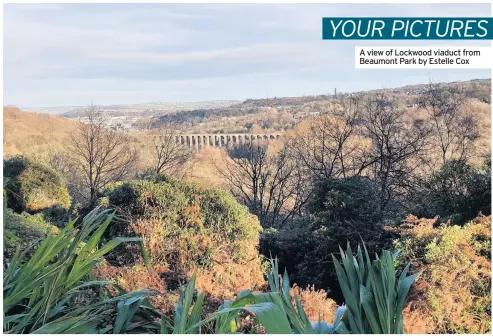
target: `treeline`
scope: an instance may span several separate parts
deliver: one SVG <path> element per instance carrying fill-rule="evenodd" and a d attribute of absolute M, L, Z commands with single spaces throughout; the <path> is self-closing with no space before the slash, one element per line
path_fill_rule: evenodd
<path fill-rule="evenodd" d="M 229 107 L 212 109 L 199 109 L 188 111 L 181 111 L 161 116 L 157 119 L 152 121 L 151 127 L 158 128 L 163 125 L 172 124 L 190 128 L 196 128 L 202 124 L 206 127 L 210 127 L 213 122 L 222 118 L 241 118 L 250 115 L 262 115 L 259 119 L 265 123 L 265 118 L 264 114 L 271 109 L 275 108 L 278 112 L 289 114 L 300 117 L 307 113 L 323 113 L 331 110 L 333 104 L 337 104 L 338 100 L 348 98 L 351 94 L 344 94 L 335 92 L 331 95 L 306 96 L 300 97 L 279 97 L 260 99 L 248 99 L 241 103 L 233 105 Z M 477 99 L 482 102 L 490 104 L 491 80 L 479 80 L 450 84 L 435 85 L 441 87 L 442 90 L 449 91 L 456 91 L 468 99 Z M 376 90 L 372 91 L 355 93 L 354 95 L 362 96 L 380 94 L 393 95 L 397 104 L 406 107 L 415 107 L 420 104 L 421 95 L 414 92 L 426 93 L 430 89 L 429 85 L 420 85 L 418 86 L 411 86 L 408 91 L 403 88 L 392 90 Z M 287 125 L 291 129 L 294 125 Z M 228 127 L 234 127 L 234 125 L 228 125 Z M 270 125 L 265 125 L 266 129 Z"/>
<path fill-rule="evenodd" d="M 278 97 L 259 99 L 248 99 L 241 103 L 234 105 L 238 107 L 254 107 L 258 108 L 267 106 L 271 107 L 292 109 L 296 110 L 304 105 L 312 103 L 326 103 L 335 99 L 351 95 L 347 93 L 338 93 L 336 89 L 333 94 L 328 94 L 297 97 Z M 490 105 L 491 101 L 491 79 L 479 79 L 469 81 L 449 83 L 442 83 L 443 89 L 456 89 L 463 93 L 467 98 L 475 98 Z M 421 84 L 419 85 L 411 85 L 393 89 L 382 89 L 353 93 L 359 95 L 380 93 L 384 92 L 396 95 L 407 95 L 412 101 L 422 93 L 426 92 L 429 88 L 429 84 Z"/>
<path fill-rule="evenodd" d="M 152 128 L 158 128 L 163 125 L 172 124 L 178 125 L 193 126 L 215 119 L 225 117 L 236 117 L 253 114 L 261 113 L 263 111 L 253 108 L 242 108 L 228 107 L 230 108 L 210 109 L 203 109 L 188 111 L 183 111 L 172 114 L 168 114 L 160 117 L 152 124 Z"/>

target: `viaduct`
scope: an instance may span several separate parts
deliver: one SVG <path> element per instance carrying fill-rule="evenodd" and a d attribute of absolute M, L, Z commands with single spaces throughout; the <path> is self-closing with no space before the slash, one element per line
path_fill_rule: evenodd
<path fill-rule="evenodd" d="M 241 144 L 252 141 L 261 142 L 268 142 L 280 138 L 283 133 L 255 134 L 244 134 L 240 133 L 238 134 L 184 134 L 174 135 L 176 143 L 185 145 L 189 147 L 200 148 L 207 146 L 215 147 L 219 147 L 237 144 Z"/>

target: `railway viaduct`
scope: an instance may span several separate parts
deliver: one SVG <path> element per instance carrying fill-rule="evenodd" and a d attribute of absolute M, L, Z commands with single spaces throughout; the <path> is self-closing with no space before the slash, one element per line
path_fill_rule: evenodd
<path fill-rule="evenodd" d="M 233 134 L 180 134 L 174 135 L 175 139 L 175 143 L 186 145 L 187 147 L 200 148 L 208 146 L 213 147 L 221 147 L 230 145 L 241 144 L 252 141 L 259 142 L 266 142 L 278 139 L 282 136 L 282 133 L 256 134 L 237 133 Z"/>

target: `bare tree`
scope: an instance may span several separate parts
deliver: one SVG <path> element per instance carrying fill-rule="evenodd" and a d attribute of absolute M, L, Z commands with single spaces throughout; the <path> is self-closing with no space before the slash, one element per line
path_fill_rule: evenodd
<path fill-rule="evenodd" d="M 105 125 L 104 113 L 94 106 L 90 106 L 85 112 L 87 116 L 87 122 L 79 124 L 77 129 L 74 133 L 70 135 L 68 146 L 72 159 L 77 163 L 78 167 L 82 173 L 86 185 L 89 190 L 89 202 L 92 203 L 96 200 L 98 193 L 108 184 L 122 179 L 128 174 L 136 161 L 137 153 L 133 147 L 131 147 L 125 134 L 108 129 Z"/>
<path fill-rule="evenodd" d="M 300 161 L 311 174 L 314 184 L 319 180 L 342 179 L 355 176 L 367 176 L 377 182 L 380 190 L 379 201 L 381 213 L 385 209 L 390 201 L 410 189 L 416 176 L 416 171 L 422 161 L 422 155 L 428 148 L 430 129 L 425 123 L 417 122 L 410 123 L 406 122 L 404 110 L 398 108 L 396 102 L 388 99 L 384 94 L 365 96 L 353 96 L 341 98 L 320 116 L 310 121 L 307 128 L 295 136 L 292 147 Z"/>
<path fill-rule="evenodd" d="M 372 148 L 365 161 L 369 166 L 372 177 L 379 183 L 380 201 L 380 211 L 382 212 L 391 200 L 410 187 L 413 174 L 419 163 L 419 156 L 425 149 L 429 138 L 430 130 L 424 123 L 414 123 L 410 126 L 403 121 L 404 111 L 398 108 L 396 103 L 382 95 L 367 97 L 363 110 L 364 126 L 364 134 L 371 140 Z"/>
<path fill-rule="evenodd" d="M 308 200 L 308 184 L 304 183 L 306 175 L 301 170 L 302 165 L 296 164 L 285 145 L 278 153 L 269 153 L 269 148 L 267 144 L 252 141 L 228 148 L 229 157 L 224 169 L 218 169 L 229 184 L 233 195 L 242 200 L 259 219 L 263 227 L 281 226 L 296 215 L 300 213 L 302 208 Z"/>
<path fill-rule="evenodd" d="M 191 159 L 194 153 L 192 148 L 190 148 L 180 142 L 177 138 L 179 132 L 176 126 L 169 124 L 167 125 L 162 125 L 159 129 L 157 134 L 152 136 L 153 138 L 154 160 L 154 171 L 156 175 L 164 172 L 169 173 L 173 173 L 189 160 Z"/>
<path fill-rule="evenodd" d="M 472 115 L 467 113 L 467 99 L 457 88 L 451 87 L 446 87 L 443 85 L 430 83 L 426 92 L 421 95 L 420 100 L 420 107 L 424 108 L 431 120 L 434 130 L 434 136 L 440 150 L 443 165 L 450 159 L 465 159 L 473 153 L 474 146 L 474 142 L 479 136 L 479 127 L 478 122 Z"/>
<path fill-rule="evenodd" d="M 361 119 L 361 113 L 360 109 L 361 101 L 361 97 L 351 97 L 338 100 L 336 104 L 326 111 L 321 116 L 311 120 L 307 128 L 299 133 L 293 140 L 292 148 L 294 149 L 298 158 L 308 169 L 312 174 L 315 179 L 320 178 L 342 178 L 357 175 L 367 166 L 364 153 L 365 149 L 364 140 L 361 136 L 359 131 Z"/>

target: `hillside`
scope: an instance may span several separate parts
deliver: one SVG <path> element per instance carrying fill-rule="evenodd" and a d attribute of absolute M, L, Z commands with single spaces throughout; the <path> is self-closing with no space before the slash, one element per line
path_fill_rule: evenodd
<path fill-rule="evenodd" d="M 342 98 L 352 94 L 363 96 L 370 94 L 378 94 L 382 93 L 392 95 L 398 102 L 400 106 L 412 109 L 411 113 L 415 113 L 416 108 L 419 104 L 420 96 L 428 90 L 430 84 L 421 84 L 417 85 L 408 85 L 395 88 L 375 89 L 367 91 L 349 93 L 333 92 L 336 94 L 294 97 L 278 97 L 259 99 L 248 99 L 240 103 L 228 107 L 211 109 L 201 109 L 171 113 L 152 118 L 154 128 L 167 123 L 178 124 L 190 132 L 205 133 L 216 133 L 235 132 L 239 133 L 260 132 L 264 130 L 286 131 L 294 128 L 301 120 L 313 117 L 329 109 Z M 480 105 L 485 105 L 487 118 L 489 119 L 491 98 L 491 79 L 480 79 L 468 81 L 441 83 L 444 88 L 452 88 L 457 89 L 466 97 L 472 101 L 476 101 Z"/>
<path fill-rule="evenodd" d="M 77 122 L 63 117 L 53 115 L 32 113 L 23 111 L 15 107 L 3 107 L 4 137 L 3 141 L 4 147 L 4 157 L 20 154 L 41 154 L 55 150 L 63 145 L 68 135 L 75 129 Z"/>
<path fill-rule="evenodd" d="M 329 94 L 307 96 L 295 97 L 279 97 L 256 99 L 248 99 L 239 104 L 233 105 L 239 108 L 268 107 L 276 106 L 277 107 L 293 107 L 300 106 L 307 103 L 325 101 L 333 99 L 335 95 Z M 489 104 L 491 88 L 491 78 L 486 79 L 475 79 L 471 80 L 442 83 L 445 87 L 452 85 L 457 86 L 470 98 L 476 98 L 480 100 L 486 99 Z M 364 91 L 352 92 L 333 92 L 338 96 L 346 96 L 352 94 L 360 94 L 364 93 L 368 94 L 380 92 L 390 92 L 396 95 L 402 94 L 408 96 L 418 95 L 427 90 L 429 83 L 415 84 L 392 88 L 382 88 Z"/>
<path fill-rule="evenodd" d="M 152 122 L 153 126 L 157 126 L 162 123 L 171 123 L 176 124 L 190 132 L 210 133 L 233 132 L 261 132 L 265 130 L 288 131 L 294 129 L 301 120 L 311 118 L 326 110 L 333 100 L 330 96 L 316 96 L 295 97 L 287 98 L 251 99 L 235 104 L 231 101 L 218 101 L 190 103 L 185 103 L 190 108 L 197 108 L 200 104 L 200 109 L 185 110 L 155 118 L 149 116 L 155 114 L 153 109 L 148 109 L 137 117 L 133 117 L 124 122 L 119 116 L 114 120 L 109 118 L 109 126 L 126 123 L 136 125 L 140 122 L 144 125 Z M 4 155 L 44 153 L 53 146 L 60 148 L 70 130 L 74 128 L 77 122 L 73 119 L 52 115 L 26 112 L 14 107 L 4 107 Z M 491 78 L 451 83 L 443 83 L 444 86 L 456 85 L 472 101 L 468 108 L 471 114 L 480 121 L 480 135 L 478 151 L 482 155 L 488 155 L 490 146 L 491 107 L 490 102 Z M 420 93 L 427 85 L 409 85 L 398 88 L 370 90 L 364 93 L 387 91 L 395 97 L 401 105 L 406 107 L 411 115 L 419 114 L 415 106 Z M 106 106 L 112 114 L 124 105 Z M 175 104 L 170 103 L 176 108 L 181 107 Z M 216 107 L 222 104 L 229 107 Z M 160 103 L 155 103 L 154 109 Z M 136 107 L 127 104 L 126 107 Z M 135 127 L 127 129 L 134 131 Z"/>
<path fill-rule="evenodd" d="M 243 101 L 231 100 L 219 100 L 188 102 L 153 102 L 134 104 L 126 104 L 100 105 L 99 107 L 112 117 L 124 116 L 131 117 L 148 117 L 157 116 L 198 114 L 223 114 L 221 113 L 231 114 L 231 111 L 239 111 L 243 113 L 253 113 L 252 109 L 277 107 L 278 108 L 296 108 L 308 103 L 328 101 L 334 98 L 334 93 L 338 96 L 345 96 L 351 94 L 371 93 L 382 92 L 391 92 L 396 95 L 413 96 L 418 94 L 426 90 L 429 83 L 415 84 L 392 88 L 379 88 L 367 91 L 351 92 L 339 92 L 337 91 L 325 94 L 294 97 L 251 98 Z M 482 101 L 489 103 L 491 88 L 491 78 L 486 79 L 476 79 L 443 83 L 445 86 L 450 85 L 457 85 L 469 98 L 476 98 Z M 81 106 L 64 106 L 60 107 L 36 107 L 26 108 L 31 111 L 42 113 L 63 115 L 70 118 L 83 117 L 85 107 Z"/>
<path fill-rule="evenodd" d="M 238 103 L 240 101 L 232 100 L 214 100 L 210 101 L 184 102 L 153 102 L 137 104 L 107 105 L 100 106 L 109 116 L 148 116 L 159 115 L 177 112 L 178 111 L 190 111 L 198 109 L 206 109 L 225 108 Z M 85 115 L 85 107 L 69 107 L 65 108 L 36 108 L 35 111 L 45 112 L 46 111 L 59 111 L 57 113 L 72 118 Z"/>

